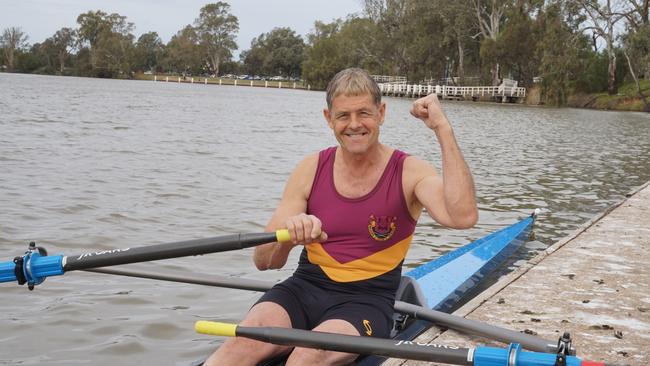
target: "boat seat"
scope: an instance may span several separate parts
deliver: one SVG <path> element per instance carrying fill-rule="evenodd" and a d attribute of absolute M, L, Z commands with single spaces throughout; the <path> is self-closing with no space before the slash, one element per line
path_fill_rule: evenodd
<path fill-rule="evenodd" d="M 419 285 L 416 280 L 411 277 L 407 276 L 402 276 L 395 297 L 396 301 L 400 301 L 409 303 L 420 306 L 427 306 L 427 301 Z"/>

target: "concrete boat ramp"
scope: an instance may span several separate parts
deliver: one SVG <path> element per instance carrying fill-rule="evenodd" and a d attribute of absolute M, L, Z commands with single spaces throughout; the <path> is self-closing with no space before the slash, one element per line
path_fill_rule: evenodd
<path fill-rule="evenodd" d="M 506 276 L 457 311 L 457 315 L 536 335 L 549 340 L 557 340 L 565 331 L 570 332 L 579 357 L 587 360 L 634 366 L 650 366 L 650 185 L 647 183 L 623 201 L 591 220 L 566 238 L 555 244 L 520 268 Z M 434 327 L 419 337 L 417 342 L 446 344 L 464 347 L 479 344 L 503 347 L 500 343 Z M 395 366 L 400 365 L 409 366 L 434 365 L 425 362 L 390 359 L 384 365 Z"/>

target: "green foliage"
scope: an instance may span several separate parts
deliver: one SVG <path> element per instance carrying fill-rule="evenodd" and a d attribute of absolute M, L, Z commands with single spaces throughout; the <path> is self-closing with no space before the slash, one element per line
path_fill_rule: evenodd
<path fill-rule="evenodd" d="M 3 51 L 4 57 L 8 71 L 14 71 L 17 64 L 17 57 L 27 46 L 27 42 L 28 36 L 22 31 L 20 27 L 9 27 L 4 30 L 0 37 L 0 47 Z"/>
<path fill-rule="evenodd" d="M 305 58 L 302 66 L 303 74 L 303 79 L 314 88 L 324 89 L 332 76 L 345 67 L 340 50 L 340 44 L 337 38 L 338 32 L 341 25 L 341 20 L 328 24 L 317 21 L 314 25 L 314 32 L 308 35 L 309 42 L 309 46 L 306 51 Z"/>
<path fill-rule="evenodd" d="M 230 13 L 230 5 L 222 1 L 205 5 L 200 10 L 199 18 L 195 20 L 196 31 L 200 41 L 202 51 L 206 58 L 209 71 L 215 74 L 219 74 L 219 68 L 221 63 L 228 60 L 232 57 L 232 51 L 238 48 L 234 40 L 239 29 L 238 18 Z"/>
<path fill-rule="evenodd" d="M 102 77 L 129 77 L 131 72 L 131 60 L 134 47 L 133 43 L 134 37 L 131 32 L 134 28 L 133 23 L 127 22 L 126 17 L 115 13 L 108 14 L 98 10 L 81 14 L 77 19 L 78 26 L 77 35 L 80 46 L 89 48 L 90 64 L 93 76 Z"/>
<path fill-rule="evenodd" d="M 345 21 L 340 20 L 330 23 L 315 22 L 314 31 L 308 35 L 309 44 L 305 53 L 305 60 L 302 66 L 304 81 L 315 88 L 325 88 L 330 79 L 340 70 L 347 67 L 362 67 L 372 73 L 380 70 L 386 66 L 381 64 L 381 58 L 373 51 L 375 43 L 379 41 L 376 36 L 377 29 L 375 24 L 368 19 L 360 18 L 351 18 Z"/>
<path fill-rule="evenodd" d="M 569 95 L 572 91 L 572 86 L 578 78 L 577 76 L 584 72 L 585 68 L 584 58 L 579 57 L 588 52 L 587 38 L 571 26 L 572 22 L 566 20 L 573 18 L 574 14 L 571 7 L 561 1 L 552 4 L 545 9 L 544 13 L 540 14 L 539 20 L 541 29 L 542 39 L 538 46 L 538 52 L 540 60 L 539 74 L 542 78 L 542 99 L 546 104 L 555 105 L 565 105 Z"/>
<path fill-rule="evenodd" d="M 199 37 L 195 29 L 191 25 L 187 25 L 173 37 L 167 45 L 164 57 L 164 66 L 166 70 L 181 74 L 200 74 L 203 70 L 202 61 L 203 57 L 203 53 L 199 46 Z"/>
<path fill-rule="evenodd" d="M 301 68 L 304 57 L 304 52 L 305 44 L 301 37 L 289 28 L 275 28 L 270 32 L 263 34 L 256 38 L 251 42 L 251 49 L 242 53 L 241 57 L 247 72 L 252 75 L 264 75 L 269 76 L 276 75 L 298 77 L 301 75 Z"/>
<path fill-rule="evenodd" d="M 584 65 L 584 70 L 576 75 L 576 79 L 574 84 L 576 93 L 596 93 L 607 89 L 607 77 L 608 61 L 607 54 L 603 52 L 597 53 L 590 50 L 580 55 L 580 59 Z"/>
<path fill-rule="evenodd" d="M 44 69 L 48 66 L 44 59 L 38 56 L 40 46 L 36 43 L 29 52 L 19 51 L 16 55 L 16 71 L 22 73 L 32 73 L 40 69 Z M 45 73 L 51 73 L 50 71 Z"/>
<path fill-rule="evenodd" d="M 149 32 L 143 34 L 139 37 L 134 50 L 134 58 L 133 65 L 135 70 L 143 71 L 150 70 L 154 70 L 159 63 L 163 55 L 164 49 L 164 45 L 157 32 Z"/>

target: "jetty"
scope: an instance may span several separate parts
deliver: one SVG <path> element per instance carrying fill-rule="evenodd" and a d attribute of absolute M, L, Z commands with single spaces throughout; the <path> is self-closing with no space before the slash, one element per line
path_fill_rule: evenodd
<path fill-rule="evenodd" d="M 440 99 L 471 100 L 475 101 L 479 100 L 492 99 L 501 102 L 508 102 L 512 103 L 517 102 L 521 99 L 526 97 L 526 88 L 518 86 L 518 81 L 505 79 L 499 86 L 464 86 L 442 85 L 414 84 L 410 84 L 403 82 L 395 82 L 379 83 L 380 89 L 383 95 L 387 96 L 402 97 L 411 97 L 415 98 L 435 93 Z"/>
<path fill-rule="evenodd" d="M 549 339 L 557 339 L 565 332 L 571 333 L 578 356 L 582 358 L 632 366 L 650 365 L 650 296 L 650 268 L 647 264 L 650 257 L 650 227 L 647 220 L 650 215 L 650 181 L 603 213 L 595 217 L 571 234 L 548 248 L 486 290 L 459 309 L 453 314 Z M 475 344 L 504 346 L 491 340 L 433 327 L 419 337 L 417 342 L 464 346 Z M 391 359 L 384 365 L 393 366 L 439 365 L 414 361 Z"/>

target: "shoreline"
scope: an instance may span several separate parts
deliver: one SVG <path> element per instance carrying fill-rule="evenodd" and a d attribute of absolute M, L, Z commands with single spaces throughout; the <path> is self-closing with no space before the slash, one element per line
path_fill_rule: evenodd
<path fill-rule="evenodd" d="M 324 91 L 304 84 L 302 80 L 298 81 L 284 80 L 280 81 L 272 80 L 245 80 L 214 77 L 184 77 L 176 75 L 159 75 L 155 74 L 147 75 L 138 72 L 133 78 L 111 78 L 111 80 L 122 80 L 168 82 L 195 84 L 258 87 L 286 89 L 295 89 L 309 91 Z M 572 108 L 602 111 L 635 112 L 650 113 L 650 105 L 645 106 L 640 97 L 620 93 L 615 96 L 610 96 L 605 93 L 595 93 L 591 94 L 574 94 L 569 96 L 566 106 L 549 106 L 555 108 Z M 538 87 L 528 88 L 526 98 L 516 103 L 501 103 L 491 100 L 487 100 L 480 98 L 474 102 L 487 103 L 524 105 L 531 107 L 550 107 L 540 101 Z M 1 74 L 37 75 L 46 76 L 81 77 L 96 79 L 91 77 L 68 75 L 30 74 L 0 71 Z M 650 93 L 650 81 L 648 87 L 645 91 Z M 630 85 L 620 87 L 624 89 Z M 457 100 L 452 98 L 447 100 Z"/>

